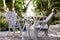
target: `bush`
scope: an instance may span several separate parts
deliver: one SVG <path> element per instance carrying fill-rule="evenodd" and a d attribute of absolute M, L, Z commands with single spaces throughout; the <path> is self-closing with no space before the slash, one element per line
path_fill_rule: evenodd
<path fill-rule="evenodd" d="M 8 28 L 8 24 L 6 20 L 2 19 L 0 21 L 0 31 L 7 30 Z"/>

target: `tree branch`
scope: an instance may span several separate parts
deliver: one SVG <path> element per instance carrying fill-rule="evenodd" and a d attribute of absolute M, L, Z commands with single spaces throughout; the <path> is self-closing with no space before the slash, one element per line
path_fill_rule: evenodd
<path fill-rule="evenodd" d="M 31 1 L 31 0 L 25 5 L 27 6 L 24 6 L 24 12 L 27 10 L 28 6 Z"/>

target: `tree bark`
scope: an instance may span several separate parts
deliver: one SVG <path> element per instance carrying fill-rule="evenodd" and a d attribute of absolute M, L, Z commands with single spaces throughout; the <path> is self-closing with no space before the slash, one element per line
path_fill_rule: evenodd
<path fill-rule="evenodd" d="M 15 0 L 12 0 L 12 11 L 15 12 L 14 3 L 15 5 Z"/>
<path fill-rule="evenodd" d="M 3 0 L 4 10 L 5 12 L 7 10 L 7 6 L 6 5 L 5 0 Z"/>

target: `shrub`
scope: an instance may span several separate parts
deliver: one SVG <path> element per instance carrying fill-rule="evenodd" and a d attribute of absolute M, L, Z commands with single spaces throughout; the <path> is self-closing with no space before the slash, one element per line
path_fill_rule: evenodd
<path fill-rule="evenodd" d="M 0 21 L 0 26 L 1 30 L 0 31 L 5 30 L 9 29 L 8 28 L 8 24 L 6 20 L 2 19 Z"/>

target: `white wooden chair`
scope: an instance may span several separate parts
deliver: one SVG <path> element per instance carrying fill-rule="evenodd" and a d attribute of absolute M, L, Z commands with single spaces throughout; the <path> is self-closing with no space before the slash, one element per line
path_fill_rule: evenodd
<path fill-rule="evenodd" d="M 9 28 L 9 31 L 8 36 L 10 32 L 10 28 L 14 29 L 13 30 L 13 36 L 15 36 L 15 29 L 18 28 L 19 28 L 21 32 L 21 27 L 19 23 L 19 21 L 16 16 L 14 12 L 8 11 L 6 13 L 6 18 L 9 25 L 8 24 Z"/>
<path fill-rule="evenodd" d="M 40 23 L 41 27 L 42 28 L 39 28 L 40 31 L 44 31 L 47 38 L 47 40 L 49 40 L 48 35 L 49 23 L 50 23 L 52 18 L 54 15 L 55 14 L 54 9 L 52 9 L 52 13 L 50 14 L 49 15 L 47 18 L 42 21 L 40 21 L 41 25 Z"/>

